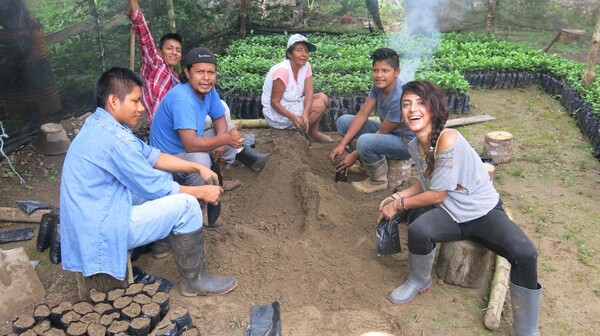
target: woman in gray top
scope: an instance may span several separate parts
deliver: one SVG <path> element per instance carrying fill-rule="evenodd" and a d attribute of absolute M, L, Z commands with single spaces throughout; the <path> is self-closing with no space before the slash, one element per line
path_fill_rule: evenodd
<path fill-rule="evenodd" d="M 513 307 L 513 323 L 511 335 L 539 335 L 537 322 L 542 290 L 537 278 L 537 251 L 526 235 L 504 212 L 498 193 L 493 186 L 478 154 L 458 131 L 444 128 L 448 115 L 445 93 L 437 85 L 424 81 L 413 81 L 404 85 L 401 103 L 403 121 L 417 136 L 407 146 L 417 168 L 420 182 L 383 200 L 380 206 L 380 219 L 393 217 L 400 211 L 415 209 L 422 214 L 409 223 L 408 240 L 410 273 L 407 281 L 393 291 L 389 298 L 393 304 L 409 303 L 417 294 L 427 291 L 432 283 L 431 275 L 436 243 L 467 239 L 477 242 L 505 258 L 511 263 L 510 290 Z"/>

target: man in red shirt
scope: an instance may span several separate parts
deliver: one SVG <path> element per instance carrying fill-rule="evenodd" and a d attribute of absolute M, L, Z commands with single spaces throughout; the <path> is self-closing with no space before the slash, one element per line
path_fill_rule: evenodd
<path fill-rule="evenodd" d="M 159 49 L 157 47 L 142 13 L 137 0 L 129 0 L 130 5 L 130 9 L 127 14 L 132 23 L 132 29 L 135 33 L 141 52 L 142 64 L 140 70 L 140 74 L 145 80 L 145 84 L 143 90 L 142 102 L 146 110 L 149 124 L 151 123 L 155 111 L 159 103 L 166 93 L 174 86 L 179 83 L 179 78 L 174 69 L 181 61 L 182 53 L 182 39 L 180 35 L 175 33 L 170 33 L 163 36 L 159 42 Z"/>

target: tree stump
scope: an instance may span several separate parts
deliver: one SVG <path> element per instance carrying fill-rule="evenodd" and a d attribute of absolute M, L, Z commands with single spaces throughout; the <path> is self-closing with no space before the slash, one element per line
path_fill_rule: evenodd
<path fill-rule="evenodd" d="M 90 291 L 93 289 L 105 293 L 115 288 L 127 288 L 129 284 L 133 283 L 133 277 L 130 253 L 128 253 L 127 268 L 126 276 L 125 280 L 121 281 L 107 274 L 101 273 L 85 278 L 81 272 L 76 273 L 76 279 L 78 287 L 78 292 L 80 300 L 91 301 Z"/>
<path fill-rule="evenodd" d="M 412 163 L 412 159 L 408 159 L 404 160 L 394 160 L 388 159 L 388 189 L 393 191 L 404 182 L 408 181 L 411 177 Z"/>
<path fill-rule="evenodd" d="M 494 253 L 482 246 L 473 242 L 466 240 L 461 241 L 451 242 L 441 244 L 437 266 L 437 274 L 440 279 L 447 283 L 469 288 L 476 288 L 480 287 L 484 280 Z"/>
<path fill-rule="evenodd" d="M 483 150 L 484 155 L 492 159 L 497 163 L 505 163 L 510 161 L 511 157 L 512 145 L 512 141 L 513 137 L 510 133 L 502 131 L 494 131 L 486 134 Z"/>

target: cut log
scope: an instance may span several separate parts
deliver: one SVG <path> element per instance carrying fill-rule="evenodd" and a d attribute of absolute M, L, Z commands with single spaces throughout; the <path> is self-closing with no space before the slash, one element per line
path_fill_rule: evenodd
<path fill-rule="evenodd" d="M 36 223 L 40 223 L 43 214 L 49 213 L 52 211 L 47 209 L 42 210 L 38 210 L 28 215 L 22 210 L 18 208 L 8 207 L 0 207 L 0 221 L 9 222 L 17 222 Z"/>
<path fill-rule="evenodd" d="M 509 284 L 510 272 L 511 265 L 506 259 L 497 255 L 496 260 L 495 272 L 492 280 L 490 292 L 490 297 L 486 311 L 484 322 L 486 327 L 495 332 L 500 327 L 501 315 Z"/>
<path fill-rule="evenodd" d="M 473 242 L 466 240 L 461 241 L 451 242 L 441 244 L 437 266 L 437 274 L 444 282 L 469 288 L 476 288 L 480 287 L 484 280 L 494 253 L 482 246 Z"/>
<path fill-rule="evenodd" d="M 510 161 L 512 153 L 512 146 L 513 134 L 503 131 L 494 131 L 486 134 L 485 139 L 483 150 L 483 154 L 487 157 L 491 158 L 497 163 L 505 163 Z"/>

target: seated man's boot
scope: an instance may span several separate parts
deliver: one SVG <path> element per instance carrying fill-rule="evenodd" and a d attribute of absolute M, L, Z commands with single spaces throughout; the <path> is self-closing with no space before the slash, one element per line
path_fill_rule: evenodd
<path fill-rule="evenodd" d="M 178 271 L 181 273 L 182 278 L 179 284 L 180 293 L 184 296 L 211 295 L 219 295 L 227 293 L 234 289 L 237 285 L 237 280 L 232 277 L 218 276 L 209 274 L 206 268 L 204 248 L 205 243 L 203 231 L 203 227 L 193 232 L 182 234 L 172 234 L 171 238 L 172 248 Z"/>
<path fill-rule="evenodd" d="M 171 247 L 170 236 L 169 234 L 168 236 L 162 239 L 156 241 L 151 245 L 152 256 L 157 259 L 161 259 L 166 257 L 170 255 L 171 251 Z"/>
<path fill-rule="evenodd" d="M 388 186 L 388 167 L 387 162 L 385 157 L 376 162 L 369 164 L 363 162 L 363 166 L 365 171 L 369 177 L 363 181 L 359 182 L 352 182 L 353 187 L 360 192 L 365 193 L 371 193 L 386 190 Z"/>
<path fill-rule="evenodd" d="M 252 170 L 257 172 L 263 169 L 270 157 L 269 154 L 262 154 L 257 151 L 253 148 L 249 146 L 245 145 L 242 151 L 236 155 L 236 159 L 246 166 Z"/>

